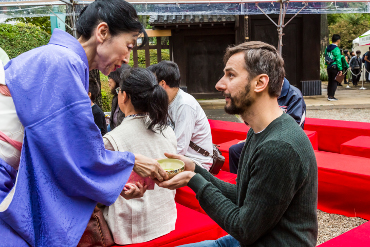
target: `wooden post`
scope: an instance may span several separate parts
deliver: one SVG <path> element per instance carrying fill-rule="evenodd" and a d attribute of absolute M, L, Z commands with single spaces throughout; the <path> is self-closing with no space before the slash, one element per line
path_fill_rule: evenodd
<path fill-rule="evenodd" d="M 149 41 L 145 46 L 145 59 L 146 67 L 149 67 L 150 65 L 150 54 Z"/>
<path fill-rule="evenodd" d="M 161 44 L 161 37 L 157 37 L 157 62 L 159 63 L 161 60 L 161 49 L 162 51 Z"/>
<path fill-rule="evenodd" d="M 134 67 L 137 68 L 138 66 L 138 52 L 137 47 L 134 47 L 133 51 L 133 55 Z"/>

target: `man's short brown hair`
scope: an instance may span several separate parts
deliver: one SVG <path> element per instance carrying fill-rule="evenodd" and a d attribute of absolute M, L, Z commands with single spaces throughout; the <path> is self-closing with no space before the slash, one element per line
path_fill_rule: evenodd
<path fill-rule="evenodd" d="M 280 95 L 283 81 L 285 76 L 284 63 L 283 59 L 278 53 L 275 47 L 266 43 L 258 41 L 253 41 L 249 42 L 246 42 L 233 47 L 228 47 L 225 54 L 224 59 L 225 65 L 230 58 L 230 57 L 238 53 L 243 52 L 245 61 L 245 68 L 249 74 L 249 80 L 261 74 L 267 74 L 269 77 L 268 92 L 271 97 L 277 97 Z"/>

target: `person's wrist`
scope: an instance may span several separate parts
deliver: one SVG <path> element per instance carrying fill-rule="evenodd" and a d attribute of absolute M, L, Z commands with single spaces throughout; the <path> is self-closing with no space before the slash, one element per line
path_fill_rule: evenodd
<path fill-rule="evenodd" d="M 190 180 L 194 177 L 195 174 L 196 176 L 196 173 L 192 171 L 189 171 L 187 179 L 187 184 L 188 184 Z"/>

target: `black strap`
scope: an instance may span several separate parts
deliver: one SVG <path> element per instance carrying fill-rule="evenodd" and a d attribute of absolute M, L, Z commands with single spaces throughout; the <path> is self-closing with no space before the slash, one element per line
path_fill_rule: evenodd
<path fill-rule="evenodd" d="M 213 155 L 210 155 L 210 153 L 202 148 L 193 142 L 191 140 L 189 145 L 192 149 L 201 154 L 204 156 L 209 157 L 213 157 Z"/>

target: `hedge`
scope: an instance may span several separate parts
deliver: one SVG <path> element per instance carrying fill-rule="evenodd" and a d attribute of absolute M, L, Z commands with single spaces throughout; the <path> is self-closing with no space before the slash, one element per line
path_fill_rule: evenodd
<path fill-rule="evenodd" d="M 38 27 L 32 24 L 17 23 L 15 24 L 0 24 L 0 43 L 2 48 L 8 55 L 10 59 L 11 59 L 19 55 L 32 49 L 40 46 L 45 45 L 49 42 L 50 36 L 47 32 L 43 31 Z"/>

